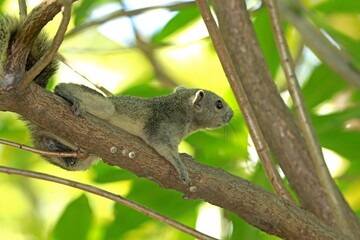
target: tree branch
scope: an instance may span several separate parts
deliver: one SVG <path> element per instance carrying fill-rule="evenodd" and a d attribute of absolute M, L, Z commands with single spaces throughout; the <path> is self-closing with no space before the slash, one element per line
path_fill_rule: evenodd
<path fill-rule="evenodd" d="M 221 170 L 202 165 L 194 161 L 188 156 L 182 154 L 182 159 L 189 171 L 190 177 L 197 190 L 193 192 L 178 179 L 178 175 L 173 166 L 140 139 L 125 132 L 99 119 L 87 115 L 83 118 L 78 118 L 73 115 L 68 104 L 62 99 L 46 91 L 35 84 L 31 84 L 20 96 L 15 92 L 6 92 L 0 93 L 0 110 L 16 112 L 32 122 L 66 140 L 74 143 L 91 154 L 99 155 L 108 165 L 115 165 L 128 170 L 139 176 L 143 176 L 156 182 L 163 187 L 174 189 L 185 194 L 188 199 L 200 198 L 213 204 L 226 209 L 237 214 L 251 224 L 271 234 L 290 239 L 302 238 L 313 239 L 348 239 L 335 229 L 331 228 L 310 213 L 266 191 L 260 187 L 250 182 L 232 175 Z M 121 155 L 124 149 L 135 153 L 130 157 Z"/>
<path fill-rule="evenodd" d="M 120 10 L 114 12 L 95 20 L 89 21 L 82 24 L 73 29 L 67 33 L 65 37 L 70 37 L 83 31 L 91 27 L 93 27 L 97 26 L 114 19 L 124 16 L 128 16 L 128 17 L 140 14 L 147 11 L 158 9 L 164 9 L 175 10 L 195 5 L 195 3 L 193 2 L 177 2 L 179 3 L 168 4 L 170 5 L 155 6 L 147 7 L 128 11 Z"/>
<path fill-rule="evenodd" d="M 19 88 L 21 91 L 25 89 L 40 72 L 48 65 L 55 56 L 64 38 L 65 33 L 71 17 L 71 12 L 72 0 L 62 0 L 62 10 L 63 16 L 59 27 L 50 47 L 50 49 L 36 62 L 34 66 L 32 66 L 30 70 L 24 74 L 23 78 L 19 86 Z"/>
<path fill-rule="evenodd" d="M 340 193 L 335 184 L 326 165 L 319 142 L 315 134 L 310 117 L 306 108 L 305 104 L 294 68 L 294 63 L 289 50 L 281 24 L 280 19 L 279 12 L 276 0 L 265 0 L 268 10 L 271 22 L 275 40 L 281 61 L 282 66 L 287 80 L 289 90 L 294 106 L 297 117 L 298 123 L 301 129 L 314 165 L 317 175 L 325 193 L 326 199 L 332 210 L 337 227 L 348 235 L 355 237 L 356 236 L 360 236 L 360 225 L 351 209 Z"/>
<path fill-rule="evenodd" d="M 36 153 L 41 155 L 50 156 L 54 156 L 62 158 L 63 157 L 70 157 L 82 159 L 85 159 L 89 156 L 86 153 L 81 151 L 80 149 L 76 151 L 68 152 L 59 152 L 47 151 L 41 150 L 13 142 L 1 139 L 0 140 L 0 144 L 4 144 L 5 145 L 14 147 L 30 152 Z"/>
<path fill-rule="evenodd" d="M 21 19 L 25 18 L 27 15 L 27 8 L 26 1 L 24 0 L 18 0 L 19 10 L 19 14 Z"/>
<path fill-rule="evenodd" d="M 20 25 L 19 29 L 14 37 L 14 42 L 11 47 L 11 49 L 6 66 L 6 70 L 3 81 L 0 86 L 0 91 L 8 91 L 14 88 L 20 81 L 23 77 L 25 73 L 25 68 L 28 55 L 36 38 L 44 26 L 55 17 L 55 16 L 60 10 L 62 5 L 60 0 L 50 0 L 41 2 L 38 6 L 34 8 L 31 12 L 24 20 Z"/>
<path fill-rule="evenodd" d="M 81 77 L 96 88 L 97 89 L 99 90 L 107 96 L 114 96 L 114 95 L 97 81 L 89 78 L 74 68 L 74 63 L 72 63 L 62 55 L 58 53 L 55 59 L 59 60 L 60 61 L 73 71 L 75 73 Z"/>
<path fill-rule="evenodd" d="M 215 0 L 215 9 L 219 23 L 221 33 L 233 63 L 240 78 L 254 112 L 256 118 L 267 143 L 286 176 L 292 188 L 295 192 L 302 206 L 312 212 L 330 225 L 334 226 L 334 219 L 319 181 L 313 167 L 308 150 L 303 137 L 293 117 L 281 97 L 272 79 L 255 34 L 244 0 Z M 291 160 L 296 158 L 296 162 Z"/>
<path fill-rule="evenodd" d="M 316 54 L 319 59 L 326 64 L 344 79 L 358 88 L 360 88 L 360 71 L 333 46 L 331 42 L 317 29 L 307 20 L 305 11 L 298 1 L 296 3 L 292 2 L 291 4 L 283 0 L 279 0 L 279 5 L 280 11 L 286 20 L 294 26 L 300 33 L 306 45 Z"/>
<path fill-rule="evenodd" d="M 196 0 L 201 14 L 206 25 L 220 61 L 237 100 L 238 104 L 240 107 L 249 130 L 249 132 L 253 141 L 267 176 L 273 187 L 276 193 L 291 202 L 294 202 L 289 193 L 286 189 L 279 174 L 276 169 L 271 157 L 270 151 L 254 115 L 253 111 L 247 97 L 244 89 L 235 70 L 221 36 L 215 21 L 207 4 L 207 0 Z"/>
<path fill-rule="evenodd" d="M 154 73 L 154 74 L 158 81 L 166 87 L 171 88 L 173 88 L 177 86 L 176 82 L 163 70 L 163 68 L 157 59 L 154 53 L 154 48 L 149 44 L 142 39 L 134 22 L 132 17 L 130 15 L 129 17 L 130 23 L 135 36 L 136 44 L 136 45 L 150 63 L 152 66 Z M 129 12 L 124 4 L 121 4 L 124 10 L 124 11 Z"/>
<path fill-rule="evenodd" d="M 163 223 L 173 227 L 185 233 L 198 239 L 205 240 L 216 240 L 216 239 L 184 225 L 181 223 L 169 218 L 150 209 L 137 203 L 118 195 L 93 186 L 74 181 L 42 173 L 0 166 L 0 172 L 9 174 L 13 174 L 47 181 L 65 185 L 82 190 L 114 201 L 141 213 L 157 220 Z"/>

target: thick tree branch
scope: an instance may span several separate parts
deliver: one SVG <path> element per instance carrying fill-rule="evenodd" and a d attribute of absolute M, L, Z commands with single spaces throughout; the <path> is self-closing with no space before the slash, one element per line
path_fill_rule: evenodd
<path fill-rule="evenodd" d="M 179 180 L 177 172 L 168 162 L 140 139 L 131 135 L 100 120 L 87 115 L 83 118 L 76 118 L 72 113 L 69 106 L 65 101 L 32 83 L 27 90 L 20 95 L 15 92 L 0 93 L 0 110 L 17 112 L 29 120 L 50 131 L 62 138 L 76 144 L 90 153 L 100 156 L 106 163 L 124 168 L 140 176 L 151 179 L 166 188 L 174 189 L 185 194 L 188 199 L 200 198 L 237 214 L 251 224 L 269 233 L 288 239 L 348 239 L 338 231 L 328 226 L 312 214 L 266 191 L 257 185 L 229 174 L 221 170 L 199 164 L 186 155 L 182 155 L 182 159 L 189 170 L 190 177 L 197 190 L 193 192 Z M 132 158 L 122 155 L 123 150 L 134 152 Z"/>
<path fill-rule="evenodd" d="M 313 167 L 308 150 L 303 137 L 293 117 L 283 101 L 272 79 L 259 45 L 251 22 L 246 7 L 244 0 L 215 0 L 216 9 L 220 29 L 225 43 L 237 72 L 241 80 L 260 127 L 271 150 L 274 154 L 289 182 L 292 188 L 296 193 L 303 207 L 309 210 L 332 226 L 335 226 L 335 221 L 319 181 Z"/>
<path fill-rule="evenodd" d="M 354 237 L 360 235 L 360 225 L 351 209 L 342 196 L 330 174 L 327 167 L 323 156 L 321 147 L 317 138 L 308 112 L 306 108 L 305 104 L 294 68 L 294 63 L 283 32 L 280 19 L 277 0 L 265 0 L 268 10 L 271 22 L 275 40 L 281 61 L 282 66 L 287 80 L 289 90 L 294 106 L 299 125 L 301 129 L 309 151 L 313 164 L 321 185 L 324 190 L 327 201 L 332 210 L 337 227 L 347 234 Z"/>
<path fill-rule="evenodd" d="M 63 40 L 69 22 L 71 17 L 71 12 L 72 0 L 62 0 L 62 8 L 63 16 L 59 27 L 50 47 L 50 49 L 40 58 L 30 70 L 25 73 L 19 87 L 21 90 L 25 89 L 40 72 L 50 63 L 56 54 Z"/>
<path fill-rule="evenodd" d="M 239 79 L 234 66 L 231 60 L 220 34 L 219 30 L 208 6 L 206 0 L 197 0 L 198 7 L 206 25 L 220 61 L 239 105 L 249 130 L 250 135 L 253 141 L 266 174 L 276 193 L 291 202 L 293 202 L 293 200 L 285 187 L 272 159 L 270 151 L 268 146 L 261 131 L 243 87 Z"/>
<path fill-rule="evenodd" d="M 22 21 L 19 29 L 16 34 L 14 42 L 11 46 L 11 50 L 8 58 L 4 80 L 0 86 L 0 91 L 5 90 L 7 91 L 15 87 L 20 81 L 23 77 L 25 73 L 25 68 L 28 55 L 36 38 L 44 26 L 55 17 L 55 16 L 60 10 L 62 5 L 60 0 L 50 0 L 48 1 L 44 1 L 32 10 L 30 14 Z"/>

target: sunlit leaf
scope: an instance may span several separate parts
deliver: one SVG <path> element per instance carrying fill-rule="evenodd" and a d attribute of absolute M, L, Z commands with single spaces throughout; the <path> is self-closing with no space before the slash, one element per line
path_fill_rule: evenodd
<path fill-rule="evenodd" d="M 356 109 L 350 109 L 345 111 L 340 112 L 321 116 L 313 116 L 312 119 L 318 136 L 320 140 L 321 145 L 332 150 L 349 159 L 357 160 L 360 155 L 360 149 L 358 143 L 358 139 L 360 139 L 360 132 L 356 131 L 347 131 L 345 128 L 346 121 L 352 119 L 360 119 L 360 110 Z"/>
<path fill-rule="evenodd" d="M 96 174 L 93 180 L 96 182 L 101 183 L 118 182 L 116 181 L 129 180 L 136 179 L 136 176 L 128 171 L 115 167 L 110 167 L 102 163 L 99 163 L 94 167 Z"/>
<path fill-rule="evenodd" d="M 309 109 L 312 109 L 322 103 L 330 99 L 337 93 L 344 89 L 349 85 L 344 81 L 341 78 L 325 65 L 320 65 L 315 68 L 311 75 L 304 86 L 303 86 L 302 90 L 306 104 Z"/>
<path fill-rule="evenodd" d="M 166 24 L 162 30 L 153 36 L 152 42 L 154 43 L 158 43 L 163 42 L 165 38 L 169 36 L 175 32 L 180 30 L 187 26 L 190 23 L 199 18 L 200 15 L 198 10 L 197 7 L 191 7 L 180 10 L 167 24 Z"/>
<path fill-rule="evenodd" d="M 114 2 L 110 0 L 92 0 L 90 1 L 86 0 L 84 1 L 79 1 L 78 3 L 74 4 L 74 22 L 76 26 L 82 23 L 87 20 L 90 15 L 92 10 L 94 10 L 95 6 L 101 4 L 99 3 Z"/>
<path fill-rule="evenodd" d="M 53 238 L 61 240 L 65 239 L 70 240 L 82 240 L 82 239 L 86 240 L 92 224 L 92 210 L 87 199 L 86 195 L 82 195 L 76 199 L 67 206 L 62 215 L 58 221 L 52 233 Z"/>
<path fill-rule="evenodd" d="M 194 208 L 199 204 L 199 201 L 183 201 L 180 193 L 173 191 L 166 191 L 160 188 L 155 184 L 146 180 L 139 180 L 135 181 L 130 193 L 128 194 L 127 198 L 140 203 L 145 206 L 150 208 L 166 216 L 177 219 L 187 220 L 187 224 L 188 226 L 190 221 L 194 227 L 197 213 Z M 136 229 L 140 231 L 147 224 L 152 220 L 150 217 L 118 204 L 116 204 L 114 209 L 115 219 L 107 226 L 104 239 L 108 240 L 117 239 L 121 239 L 125 234 L 129 234 L 132 230 Z M 179 232 L 168 226 L 165 226 L 166 230 L 170 228 L 171 231 L 176 231 L 174 234 L 178 237 L 171 239 L 191 239 L 185 234 Z M 156 223 L 153 227 L 153 231 L 157 232 L 157 228 L 163 228 L 164 226 L 162 223 Z"/>
<path fill-rule="evenodd" d="M 276 72 L 277 71 L 279 67 L 280 61 L 273 35 L 272 30 L 267 11 L 259 11 L 254 22 L 254 27 L 256 32 L 257 38 L 260 44 L 260 46 L 266 60 L 270 70 L 272 74 L 272 76 L 275 76 Z"/>
<path fill-rule="evenodd" d="M 320 11 L 327 14 L 332 13 L 346 12 L 349 13 L 359 13 L 360 11 L 360 2 L 357 0 L 346 0 L 346 2 L 345 2 L 341 0 L 328 0 L 326 1 L 322 1 L 314 7 L 314 10 Z"/>

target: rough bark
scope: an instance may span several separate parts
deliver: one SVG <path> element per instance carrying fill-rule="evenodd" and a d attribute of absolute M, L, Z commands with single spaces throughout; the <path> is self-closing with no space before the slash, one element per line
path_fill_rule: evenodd
<path fill-rule="evenodd" d="M 224 41 L 252 106 L 257 119 L 265 138 L 287 178 L 291 186 L 296 193 L 301 205 L 312 212 L 331 226 L 335 226 L 334 218 L 323 191 L 315 172 L 303 137 L 293 117 L 283 101 L 272 79 L 266 63 L 260 48 L 244 2 L 241 0 L 214 0 L 216 12 Z M 348 207 L 349 216 L 354 220 L 353 224 L 356 229 L 359 223 L 350 208 L 344 200 L 344 205 Z"/>
<path fill-rule="evenodd" d="M 36 7 L 33 10 L 25 20 L 21 24 L 18 32 L 14 37 L 14 41 L 11 46 L 6 67 L 5 77 L 5 81 L 0 83 L 0 89 L 13 87 L 13 83 L 18 84 L 24 75 L 27 58 L 29 53 L 36 38 L 40 32 L 47 23 L 53 19 L 60 10 L 62 5 L 59 1 L 55 0 L 50 0 L 48 1 L 44 1 Z"/>
<path fill-rule="evenodd" d="M 17 112 L 29 120 L 65 139 L 76 144 L 90 153 L 100 156 L 106 163 L 126 169 L 141 177 L 145 177 L 154 181 L 165 188 L 170 188 L 184 193 L 188 199 L 199 198 L 235 213 L 251 224 L 268 233 L 287 239 L 348 239 L 335 229 L 328 226 L 311 213 L 295 205 L 289 203 L 253 183 L 234 176 L 224 171 L 199 164 L 186 155 L 181 156 L 189 171 L 190 177 L 197 188 L 196 192 L 191 192 L 178 178 L 178 173 L 167 161 L 140 139 L 89 115 L 83 118 L 78 118 L 73 115 L 68 104 L 63 100 L 32 83 L 27 91 L 20 94 L 12 93 L 0 93 L 0 110 Z M 135 158 L 130 158 L 122 155 L 123 150 L 135 152 Z"/>
<path fill-rule="evenodd" d="M 182 158 L 189 171 L 190 176 L 197 191 L 192 191 L 179 180 L 176 170 L 164 159 L 140 139 L 110 125 L 100 120 L 87 115 L 83 118 L 77 118 L 71 113 L 70 108 L 63 100 L 32 83 L 23 93 L 16 92 L 16 85 L 11 92 L 4 91 L 0 93 L 0 111 L 10 111 L 18 113 L 29 120 L 86 150 L 90 153 L 100 156 L 106 163 L 126 169 L 141 177 L 145 177 L 156 182 L 161 186 L 183 192 L 188 199 L 199 198 L 235 213 L 249 223 L 270 234 L 274 234 L 282 238 L 291 239 L 348 239 L 336 229 L 330 227 L 310 212 L 291 204 L 259 187 L 255 184 L 229 174 L 221 170 L 208 167 L 197 163 L 184 154 Z M 297 191 L 303 204 L 322 218 L 328 221 L 331 217 L 324 203 L 320 202 L 323 193 L 313 194 L 319 190 L 311 170 L 311 165 L 304 161 L 307 156 L 305 147 L 295 141 L 297 137 L 301 137 L 293 120 L 289 120 L 291 115 L 279 101 L 275 86 L 270 92 L 260 92 L 262 75 L 266 70 L 266 66 L 263 62 L 255 69 L 244 64 L 243 69 L 254 70 L 256 74 L 242 75 L 254 81 L 254 85 L 248 89 L 259 93 L 262 97 L 269 96 L 265 104 L 262 100 L 256 109 L 265 113 L 258 117 L 272 119 L 263 126 L 271 129 L 271 124 L 276 123 L 276 128 L 269 130 L 269 135 L 274 134 L 274 146 L 290 142 L 289 148 L 284 157 L 288 159 L 297 159 L 289 166 L 285 165 L 285 169 L 290 168 L 289 173 L 292 177 L 292 183 Z M 43 1 L 44 7 L 41 11 L 48 15 L 47 22 L 59 9 L 59 5 L 54 1 Z M 14 55 L 10 59 L 9 66 L 21 65 L 25 62 Z M 249 46 L 257 42 L 250 42 L 249 45 L 233 48 L 235 54 L 238 50 L 242 54 L 249 50 Z M 246 58 L 251 63 L 258 63 L 256 58 L 259 54 L 255 48 L 256 54 Z M 18 66 L 13 72 L 20 77 L 25 66 Z M 134 152 L 133 158 L 129 158 L 124 152 Z M 281 114 L 276 118 L 267 118 L 276 114 Z M 269 101 L 277 104 L 266 106 Z M 278 149 L 275 153 L 279 154 L 284 149 Z M 269 82 L 269 78 L 265 75 L 265 81 Z M 307 194 L 313 197 L 301 196 Z M 265 106 L 265 110 L 259 108 Z M 305 187 L 300 186 L 305 183 Z M 314 191 L 309 189 L 309 185 Z"/>

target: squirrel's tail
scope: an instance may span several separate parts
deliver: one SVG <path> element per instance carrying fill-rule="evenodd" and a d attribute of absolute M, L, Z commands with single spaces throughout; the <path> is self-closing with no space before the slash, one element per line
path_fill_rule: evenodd
<path fill-rule="evenodd" d="M 1 14 L 0 17 L 0 58 L 1 62 L 0 67 L 0 80 L 4 77 L 9 51 L 11 47 L 12 42 L 19 28 L 21 21 L 15 17 L 8 15 Z M 30 70 L 33 65 L 48 51 L 50 47 L 50 43 L 45 33 L 41 32 L 36 39 L 28 56 L 26 64 L 26 71 Z M 34 82 L 41 86 L 41 87 L 45 88 L 51 76 L 56 72 L 58 65 L 56 60 L 52 60 L 40 73 L 40 74 L 35 77 Z"/>
<path fill-rule="evenodd" d="M 0 69 L 0 79 L 3 79 L 5 72 L 6 63 L 7 59 L 8 48 L 12 37 L 16 32 L 18 28 L 19 24 L 19 23 L 18 19 L 8 16 L 0 16 L 0 62 L 1 60 Z"/>
<path fill-rule="evenodd" d="M 0 83 L 5 75 L 6 66 L 12 43 L 19 29 L 21 21 L 15 17 L 8 15 L 0 14 L 0 58 L 1 62 L 0 67 Z M 25 119 L 23 119 L 27 124 L 29 128 L 33 144 L 36 148 L 41 150 L 65 152 L 74 151 L 75 146 L 71 147 L 71 144 L 67 144 L 65 141 L 48 131 Z M 49 49 L 51 44 L 47 37 L 47 35 L 41 32 L 34 42 L 26 62 L 26 71 L 30 70 L 41 58 Z M 87 164 L 75 158 L 67 157 L 62 158 L 60 157 L 52 157 L 42 156 L 49 162 L 69 170 L 78 170 L 85 169 L 90 166 L 82 166 Z M 35 83 L 44 88 L 46 87 L 52 75 L 56 72 L 58 65 L 56 60 L 52 60 L 34 79 Z"/>

